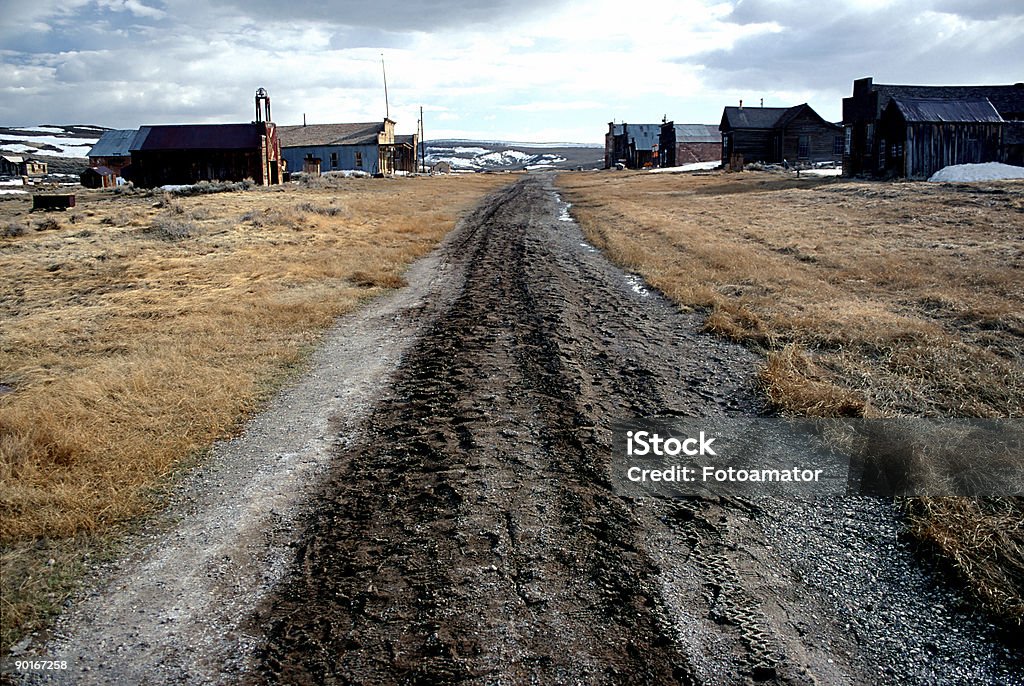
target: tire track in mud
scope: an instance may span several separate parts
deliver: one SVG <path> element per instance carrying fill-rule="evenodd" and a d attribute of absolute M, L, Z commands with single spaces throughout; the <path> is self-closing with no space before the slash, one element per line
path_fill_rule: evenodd
<path fill-rule="evenodd" d="M 687 683 L 693 681 L 688 657 L 680 650 L 657 594 L 656 567 L 637 540 L 637 520 L 609 484 L 609 423 L 615 417 L 687 412 L 753 411 L 756 405 L 749 387 L 750 355 L 696 334 L 693 321 L 659 299 L 636 292 L 622 274 L 555 220 L 554 197 L 547 183 L 531 177 L 497 193 L 451 252 L 451 259 L 465 262 L 465 281 L 455 299 L 406 357 L 359 443 L 344 452 L 312 520 L 292 578 L 255 620 L 272 626 L 261 670 L 266 678 L 303 682 L 421 683 L 483 682 Z"/>

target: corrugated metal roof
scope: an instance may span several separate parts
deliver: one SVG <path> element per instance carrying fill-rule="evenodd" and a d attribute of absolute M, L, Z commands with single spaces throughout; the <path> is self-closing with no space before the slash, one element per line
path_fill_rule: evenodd
<path fill-rule="evenodd" d="M 129 157 L 135 137 L 139 134 L 139 129 L 129 130 L 109 130 L 104 132 L 88 154 L 89 157 Z"/>
<path fill-rule="evenodd" d="M 897 108 L 907 122 L 948 122 L 952 123 L 983 122 L 997 123 L 1004 121 L 988 98 L 974 99 L 927 99 L 891 98 L 891 104 Z"/>
<path fill-rule="evenodd" d="M 677 142 L 700 143 L 721 143 L 721 134 L 717 126 L 713 125 L 697 124 L 676 124 L 675 129 Z"/>
<path fill-rule="evenodd" d="M 619 124 L 614 126 L 613 135 L 626 135 L 628 140 L 634 142 L 635 146 L 637 150 L 651 150 L 654 146 L 659 144 L 660 136 L 660 124 Z"/>
<path fill-rule="evenodd" d="M 378 143 L 378 134 L 384 131 L 384 122 L 370 122 L 368 123 L 354 123 L 286 126 L 278 127 L 282 147 L 302 147 L 344 145 L 368 145 Z"/>
<path fill-rule="evenodd" d="M 734 106 L 726 106 L 723 113 L 723 123 L 734 129 L 743 128 L 766 129 L 773 128 L 780 118 L 794 108 L 754 107 L 741 108 Z"/>
<path fill-rule="evenodd" d="M 262 123 L 254 124 L 174 125 L 140 127 L 139 136 L 132 144 L 131 150 L 149 151 L 160 150 L 195 150 L 258 149 L 261 144 L 261 136 L 266 134 L 266 125 Z"/>
<path fill-rule="evenodd" d="M 928 86 L 885 84 L 872 84 L 871 88 L 879 94 L 878 103 L 879 111 L 884 110 L 891 98 L 904 99 L 916 99 L 969 100 L 988 99 L 1001 114 L 1018 113 L 1024 112 L 1024 86 L 1019 84 L 1009 85 L 959 86 Z"/>

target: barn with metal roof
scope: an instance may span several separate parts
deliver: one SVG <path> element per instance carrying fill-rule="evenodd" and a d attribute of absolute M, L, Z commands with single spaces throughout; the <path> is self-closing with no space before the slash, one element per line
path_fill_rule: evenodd
<path fill-rule="evenodd" d="M 972 101 L 988 100 L 1004 121 L 1003 132 L 1014 131 L 1018 127 L 1009 122 L 1024 122 L 1024 82 L 1004 85 L 948 86 L 936 86 L 876 84 L 871 76 L 853 81 L 852 96 L 843 99 L 843 121 L 846 139 L 843 162 L 843 174 L 849 176 L 867 174 L 874 175 L 892 173 L 888 158 L 891 151 L 891 137 L 884 146 L 880 145 L 882 138 L 878 134 L 882 116 L 892 99 L 921 101 Z M 989 161 L 1013 162 L 1021 158 L 1020 146 L 1009 145 L 1004 141 L 997 156 Z"/>
<path fill-rule="evenodd" d="M 987 98 L 960 99 L 926 99 L 891 97 L 881 116 L 877 132 L 881 165 L 888 175 L 901 177 L 925 179 L 944 167 L 952 165 L 995 161 L 1000 158 L 1003 118 Z"/>

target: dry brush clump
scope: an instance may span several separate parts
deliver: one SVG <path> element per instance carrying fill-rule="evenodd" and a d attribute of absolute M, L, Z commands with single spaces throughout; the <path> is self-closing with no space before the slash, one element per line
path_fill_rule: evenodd
<path fill-rule="evenodd" d="M 706 330 L 759 349 L 767 359 L 758 377 L 768 398 L 782 412 L 809 416 L 993 418 L 1024 418 L 1024 257 L 1019 244 L 1024 231 L 1024 183 L 1014 182 L 955 186 L 921 183 L 890 184 L 802 179 L 766 173 L 663 175 L 621 173 L 560 175 L 562 192 L 591 242 L 682 306 L 707 311 Z M 972 501 L 919 499 L 906 502 L 911 530 L 945 556 L 998 615 L 1019 624 L 1024 591 L 1019 552 L 1024 543 L 1021 500 L 979 499 Z"/>
<path fill-rule="evenodd" d="M 411 179 L 385 184 L 368 179 L 338 182 L 327 189 L 288 187 L 259 191 L 153 199 L 143 194 L 83 193 L 78 197 L 83 216 L 73 229 L 28 233 L 0 242 L 0 445 L 0 541 L 3 545 L 4 646 L 52 605 L 38 594 L 53 592 L 51 581 L 71 564 L 60 560 L 52 569 L 39 557 L 40 541 L 68 541 L 97 536 L 155 506 L 154 491 L 217 438 L 229 435 L 300 362 L 335 318 L 387 288 L 402 286 L 404 266 L 430 249 L 483 194 L 508 180 L 484 176 L 458 179 Z M 0 224 L 21 221 L 23 203 L 0 204 Z"/>

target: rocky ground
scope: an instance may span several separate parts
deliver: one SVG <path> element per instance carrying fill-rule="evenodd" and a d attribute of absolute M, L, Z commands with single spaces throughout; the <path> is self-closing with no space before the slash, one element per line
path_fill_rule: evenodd
<path fill-rule="evenodd" d="M 33 653 L 68 662 L 69 669 L 37 679 L 83 683 L 685 683 L 1020 683 L 1024 657 L 912 556 L 891 504 L 868 498 L 836 498 L 812 504 L 777 500 L 628 498 L 612 488 L 610 426 L 617 419 L 651 416 L 743 417 L 765 414 L 753 382 L 757 359 L 749 351 L 700 333 L 701 315 L 684 313 L 615 267 L 586 242 L 545 176 L 528 176 L 492 196 L 408 276 L 409 287 L 342 321 L 317 355 L 311 374 L 281 396 L 242 438 L 221 447 L 178 495 L 180 522 L 140 543 L 139 553 L 66 617 L 53 641 Z"/>

